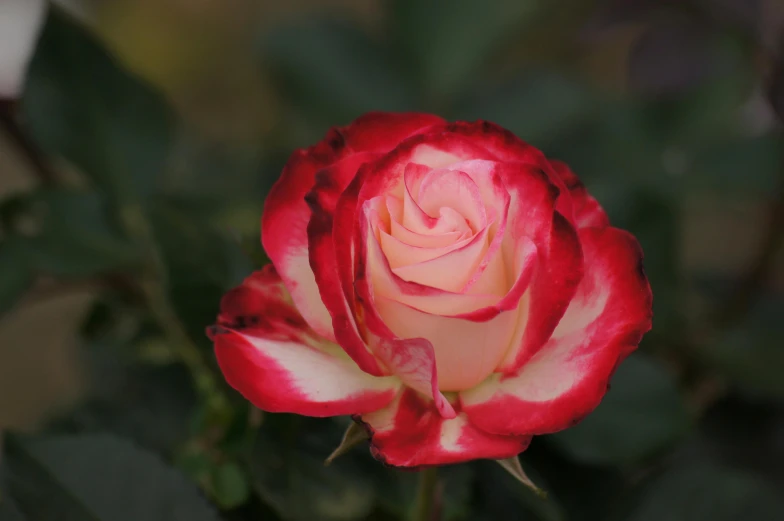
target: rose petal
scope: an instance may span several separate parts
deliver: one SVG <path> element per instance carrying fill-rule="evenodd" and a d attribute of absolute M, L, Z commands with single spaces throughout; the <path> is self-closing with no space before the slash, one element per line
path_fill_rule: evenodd
<path fill-rule="evenodd" d="M 585 187 L 579 179 L 564 162 L 554 160 L 549 160 L 553 170 L 563 181 L 571 196 L 573 207 L 575 224 L 578 229 L 589 227 L 604 227 L 609 226 L 609 220 L 606 214 L 600 205 L 587 191 Z"/>
<path fill-rule="evenodd" d="M 476 388 L 461 393 L 461 405 L 472 423 L 494 433 L 514 435 L 550 433 L 563 429 L 577 422 L 597 406 L 606 391 L 608 381 L 620 361 L 636 348 L 644 333 L 651 329 L 652 299 L 649 285 L 642 269 L 642 253 L 637 242 L 629 233 L 613 228 L 587 228 L 579 231 L 585 258 L 585 274 L 569 307 L 549 341 L 513 376 L 494 376 Z"/>
<path fill-rule="evenodd" d="M 262 242 L 266 252 L 278 270 L 297 307 L 311 326 L 322 336 L 334 340 L 330 313 L 321 301 L 315 279 L 309 264 L 307 228 L 311 211 L 303 199 L 314 185 L 316 173 L 338 161 L 350 153 L 385 153 L 393 149 L 400 142 L 426 128 L 444 123 L 442 119 L 430 114 L 373 112 L 360 117 L 347 127 L 331 129 L 320 143 L 306 149 L 295 151 L 266 199 L 262 223 Z M 335 179 L 335 184 L 345 186 L 356 172 L 343 172 L 348 178 Z"/>
<path fill-rule="evenodd" d="M 431 170 L 421 181 L 417 197 L 418 206 L 426 213 L 432 216 L 439 213 L 443 209 L 448 208 L 455 211 L 468 222 L 472 230 L 476 232 L 486 226 L 488 222 L 487 214 L 479 187 L 469 175 L 458 170 L 447 169 Z"/>
<path fill-rule="evenodd" d="M 379 460 L 388 465 L 402 467 L 417 467 L 452 464 L 477 459 L 502 459 L 515 456 L 526 449 L 531 441 L 529 436 L 518 437 L 498 436 L 482 431 L 468 422 L 463 413 L 451 419 L 444 419 L 430 405 L 411 390 L 404 390 L 393 403 L 384 409 L 357 418 L 367 429 L 370 435 L 371 453 Z"/>
<path fill-rule="evenodd" d="M 453 231 L 458 232 L 462 235 L 471 234 L 473 230 L 466 221 L 466 217 L 460 214 L 457 210 L 447 207 L 436 209 L 437 216 L 428 214 L 420 205 L 417 200 L 420 183 L 430 171 L 426 166 L 410 163 L 405 167 L 403 192 L 402 219 L 396 220 L 408 230 L 423 235 L 439 235 Z M 388 204 L 394 209 L 395 203 Z M 390 199 L 395 196 L 386 196 Z"/>
<path fill-rule="evenodd" d="M 209 331 L 214 342 L 216 357 L 228 383 L 259 408 L 272 412 L 286 412 L 318 417 L 362 413 L 377 410 L 393 400 L 401 384 L 399 379 L 392 377 L 375 377 L 363 372 L 338 346 L 318 337 L 297 312 L 273 267 L 269 266 L 247 278 L 243 284 L 229 292 L 222 301 L 218 324 Z"/>
<path fill-rule="evenodd" d="M 351 230 L 334 229 L 333 217 L 340 195 L 345 190 L 343 172 L 355 172 L 364 162 L 364 154 L 355 154 L 319 172 L 316 184 L 306 197 L 312 212 L 307 230 L 309 241 L 309 261 L 319 291 L 320 299 L 329 311 L 335 339 L 362 370 L 376 376 L 386 374 L 361 337 L 351 306 L 344 293 L 344 287 L 338 272 L 336 242 L 352 234 Z"/>
<path fill-rule="evenodd" d="M 309 265 L 307 227 L 311 212 L 303 199 L 314 183 L 316 172 L 336 160 L 344 153 L 339 138 L 333 136 L 334 150 L 330 150 L 326 141 L 307 150 L 296 151 L 289 160 L 280 178 L 271 190 L 266 200 L 262 220 L 262 242 L 264 249 L 274 264 L 298 308 L 312 328 L 326 338 L 334 340 L 330 315 L 320 298 L 314 275 Z"/>
<path fill-rule="evenodd" d="M 518 317 L 516 313 L 510 312 L 498 314 L 495 318 L 485 322 L 478 322 L 457 318 L 445 317 L 423 312 L 389 298 L 376 296 L 375 307 L 389 329 L 399 338 L 410 338 L 418 336 L 425 338 L 432 344 L 439 376 L 439 388 L 444 392 L 468 389 L 478 384 L 488 377 L 501 362 L 511 342 Z"/>
<path fill-rule="evenodd" d="M 471 279 L 488 249 L 488 238 L 489 228 L 486 227 L 469 240 L 465 245 L 437 258 L 414 264 L 411 264 L 392 269 L 393 273 L 405 281 L 412 282 L 448 291 L 459 292 Z"/>
<path fill-rule="evenodd" d="M 382 230 L 379 235 L 382 250 L 393 269 L 407 265 L 420 263 L 440 257 L 450 252 L 468 245 L 472 241 L 470 237 L 458 241 L 442 247 L 432 247 L 414 246 L 405 243 Z"/>
<path fill-rule="evenodd" d="M 350 149 L 357 152 L 387 153 L 408 137 L 420 132 L 428 127 L 436 125 L 442 125 L 446 122 L 441 118 L 432 114 L 408 112 L 399 113 L 381 112 L 369 112 L 354 120 L 351 125 L 342 128 L 341 131 Z"/>
<path fill-rule="evenodd" d="M 536 270 L 532 275 L 527 297 L 534 304 L 522 319 L 519 331 L 514 340 L 511 348 L 499 369 L 506 373 L 514 373 L 547 342 L 573 298 L 583 274 L 583 254 L 577 233 L 568 221 L 559 213 L 555 211 L 549 244 L 539 250 Z"/>

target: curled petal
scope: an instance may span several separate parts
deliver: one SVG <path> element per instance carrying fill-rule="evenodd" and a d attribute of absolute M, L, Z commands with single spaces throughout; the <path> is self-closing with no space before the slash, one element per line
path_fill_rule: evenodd
<path fill-rule="evenodd" d="M 400 380 L 393 377 L 375 377 L 364 372 L 336 345 L 321 338 L 308 326 L 294 307 L 274 268 L 270 265 L 249 277 L 242 285 L 228 293 L 223 299 L 217 325 L 208 331 L 213 340 L 218 363 L 228 383 L 259 408 L 271 412 L 286 412 L 318 417 L 364 413 L 382 408 L 393 400 L 401 385 Z"/>
<path fill-rule="evenodd" d="M 446 123 L 442 118 L 431 114 L 409 112 L 405 113 L 369 112 L 353 121 L 349 126 L 340 129 L 349 148 L 356 152 L 387 153 L 408 137 L 423 131 L 429 127 Z"/>
<path fill-rule="evenodd" d="M 589 227 L 604 227 L 609 226 L 609 220 L 606 214 L 598 202 L 588 192 L 585 187 L 579 179 L 564 162 L 551 159 L 550 164 L 554 172 L 562 179 L 571 196 L 574 214 L 574 223 L 578 229 Z"/>
<path fill-rule="evenodd" d="M 550 239 L 543 248 L 537 250 L 536 269 L 532 270 L 527 297 L 532 304 L 524 316 L 519 328 L 519 334 L 515 338 L 500 369 L 507 374 L 513 373 L 537 352 L 548 340 L 569 306 L 583 276 L 583 253 L 577 233 L 569 222 L 560 213 L 554 212 Z"/>
<path fill-rule="evenodd" d="M 309 262 L 307 229 L 311 214 L 304 197 L 314 186 L 318 172 L 353 154 L 380 154 L 388 152 L 403 140 L 431 126 L 444 123 L 442 119 L 428 114 L 375 112 L 364 115 L 345 127 L 331 129 L 322 141 L 310 148 L 294 151 L 280 177 L 271 190 L 266 200 L 262 222 L 262 242 L 265 250 L 280 274 L 297 307 L 314 330 L 327 339 L 335 340 L 330 313 L 321 300 L 315 278 Z M 339 168 L 333 171 L 337 176 L 331 180 L 337 193 L 349 183 L 356 172 L 348 168 Z"/>
<path fill-rule="evenodd" d="M 347 175 L 340 176 L 345 172 L 352 172 L 352 176 L 365 161 L 366 154 L 354 154 L 319 173 L 316 184 L 306 197 L 312 212 L 307 229 L 309 244 L 308 254 L 311 269 L 316 281 L 320 299 L 329 311 L 335 339 L 362 370 L 377 376 L 383 375 L 384 371 L 368 348 L 361 336 L 349 301 L 344 293 L 344 288 L 338 270 L 336 243 L 342 236 L 351 234 L 351 230 L 335 229 L 334 216 L 339 197 L 345 188 Z"/>
<path fill-rule="evenodd" d="M 619 363 L 636 348 L 644 333 L 651 329 L 652 299 L 650 287 L 642 269 L 642 253 L 636 240 L 626 232 L 610 227 L 582 229 L 580 235 L 585 257 L 585 274 L 572 301 L 549 341 L 513 375 L 495 375 L 476 388 L 461 393 L 461 405 L 471 422 L 491 432 L 512 435 L 552 433 L 573 425 L 594 409 L 605 394 L 610 377 Z"/>
<path fill-rule="evenodd" d="M 499 436 L 482 431 L 470 423 L 464 414 L 459 413 L 453 418 L 445 419 L 425 400 L 412 390 L 406 389 L 388 406 L 384 409 L 355 418 L 365 426 L 370 434 L 371 452 L 378 459 L 388 465 L 407 468 L 451 464 L 482 458 L 491 459 L 501 459 L 515 456 L 526 449 L 530 441 L 530 436 Z"/>

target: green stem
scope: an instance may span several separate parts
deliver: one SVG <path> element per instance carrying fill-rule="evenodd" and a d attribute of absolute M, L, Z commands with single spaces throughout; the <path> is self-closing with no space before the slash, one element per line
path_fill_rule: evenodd
<path fill-rule="evenodd" d="M 225 408 L 226 398 L 220 390 L 217 381 L 197 346 L 192 341 L 169 300 L 164 288 L 169 284 L 165 265 L 154 238 L 150 225 L 141 209 L 133 204 L 125 204 L 120 208 L 120 219 L 128 235 L 136 240 L 145 255 L 147 272 L 140 285 L 153 317 L 162 329 L 172 348 L 190 372 L 197 390 L 201 394 L 209 411 L 220 411 Z"/>
<path fill-rule="evenodd" d="M 412 521 L 434 521 L 433 516 L 434 511 L 436 490 L 438 482 L 437 467 L 430 467 L 420 472 L 417 496 L 414 513 Z"/>

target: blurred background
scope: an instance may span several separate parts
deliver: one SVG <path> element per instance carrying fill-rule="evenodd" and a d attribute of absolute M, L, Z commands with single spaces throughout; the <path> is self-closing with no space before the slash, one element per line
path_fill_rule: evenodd
<path fill-rule="evenodd" d="M 0 489 L 0 521 L 405 520 L 413 502 L 416 474 L 383 468 L 361 447 L 326 467 L 321 463 L 337 444 L 348 422 L 261 414 L 222 381 L 203 330 L 214 320 L 221 295 L 267 261 L 259 243 L 259 220 L 265 196 L 292 150 L 317 142 L 331 125 L 343 125 L 369 109 L 433 111 L 449 119 L 490 119 L 571 166 L 619 227 L 630 229 L 642 243 L 655 298 L 654 329 L 614 377 L 611 390 L 595 413 L 570 431 L 536 438 L 521 459 L 531 478 L 550 494 L 546 502 L 515 482 L 491 461 L 443 468 L 439 502 L 442 520 L 641 521 L 779 521 L 784 519 L 784 254 L 784 1 L 768 0 L 81 0 L 50 7 L 19 100 L 0 101 L 0 428 L 4 443 Z"/>

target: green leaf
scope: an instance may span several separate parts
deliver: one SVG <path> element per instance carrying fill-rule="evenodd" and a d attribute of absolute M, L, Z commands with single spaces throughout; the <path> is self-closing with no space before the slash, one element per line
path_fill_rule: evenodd
<path fill-rule="evenodd" d="M 566 454 L 582 463 L 625 465 L 633 464 L 666 448 L 679 439 L 689 427 L 689 417 L 672 377 L 660 366 L 643 356 L 635 355 L 622 362 L 611 382 L 612 386 L 599 406 L 578 425 L 549 437 L 552 442 Z"/>
<path fill-rule="evenodd" d="M 99 343 L 91 346 L 87 353 L 90 361 L 90 379 L 91 385 L 87 399 L 64 423 L 82 431 L 111 432 L 133 440 L 142 446 L 164 454 L 171 454 L 190 436 L 189 423 L 198 405 L 190 374 L 184 366 L 177 364 L 160 367 L 143 366 L 134 364 L 115 346 Z"/>
<path fill-rule="evenodd" d="M 784 519 L 784 507 L 777 493 L 755 477 L 710 464 L 700 464 L 670 470 L 653 481 L 644 491 L 640 500 L 629 517 L 625 518 L 629 521 L 734 521 L 744 519 L 759 521 L 776 521 Z"/>
<path fill-rule="evenodd" d="M 237 285 L 256 268 L 240 246 L 239 240 L 231 237 L 224 231 L 218 230 L 196 213 L 166 201 L 161 201 L 150 209 L 156 240 L 162 252 L 167 271 L 168 288 L 173 303 L 193 339 L 203 345 L 208 345 L 204 331 L 205 326 L 213 322 L 217 314 L 221 297 L 228 290 Z"/>
<path fill-rule="evenodd" d="M 484 119 L 498 124 L 514 133 L 522 139 L 540 148 L 561 134 L 571 130 L 591 116 L 596 107 L 594 98 L 583 86 L 560 75 L 547 72 L 527 71 L 525 75 L 498 87 L 484 87 L 474 99 L 464 102 L 456 113 L 456 119 L 469 120 Z"/>
<path fill-rule="evenodd" d="M 655 325 L 652 335 L 666 335 L 680 332 L 684 322 L 683 289 L 683 278 L 681 272 L 681 249 L 682 217 L 676 202 L 666 197 L 653 192 L 640 190 L 636 192 L 627 193 L 625 204 L 627 208 L 624 216 L 612 221 L 614 225 L 632 232 L 638 240 L 644 252 L 644 268 L 654 295 L 653 309 Z"/>
<path fill-rule="evenodd" d="M 745 195 L 752 196 L 766 196 L 775 191 L 782 157 L 781 136 L 776 133 L 770 133 L 763 136 L 739 139 L 727 139 L 701 147 L 696 153 L 691 166 L 683 177 L 682 185 L 688 194 L 699 192 L 709 192 L 736 197 Z"/>
<path fill-rule="evenodd" d="M 248 499 L 250 495 L 250 488 L 245 474 L 237 464 L 232 462 L 227 462 L 219 465 L 214 471 L 212 478 L 212 492 L 215 499 L 223 509 L 229 509 L 237 507 L 245 503 Z"/>
<path fill-rule="evenodd" d="M 781 296 L 767 293 L 758 296 L 756 302 L 742 321 L 728 330 L 720 332 L 714 342 L 705 343 L 697 352 L 701 359 L 731 381 L 747 390 L 769 395 L 773 397 L 784 398 L 784 381 L 781 374 L 781 367 L 784 367 L 784 350 L 781 345 L 784 334 L 784 325 L 781 319 L 781 312 L 784 300 Z"/>
<path fill-rule="evenodd" d="M 21 512 L 16 504 L 11 498 L 1 494 L 0 499 L 0 521 L 29 521 Z"/>
<path fill-rule="evenodd" d="M 16 237 L 11 237 L 0 242 L 0 316 L 13 307 L 16 302 L 27 290 L 32 285 L 34 278 L 34 273 L 30 265 L 27 250 L 23 241 Z"/>
<path fill-rule="evenodd" d="M 265 40 L 263 52 L 277 73 L 284 95 L 297 106 L 303 108 L 308 117 L 316 116 L 328 124 L 345 123 L 367 111 L 378 110 L 399 111 L 410 109 L 413 102 L 411 90 L 395 70 L 383 48 L 360 30 L 346 23 L 330 20 L 311 20 L 306 23 L 276 30 Z"/>
<path fill-rule="evenodd" d="M 184 478 L 153 455 L 121 439 L 104 435 L 87 435 L 44 438 L 13 442 L 9 448 L 10 491 L 24 513 L 33 520 L 54 519 L 70 521 L 218 521 L 218 517 L 210 506 Z"/>
<path fill-rule="evenodd" d="M 163 174 L 172 132 L 172 118 L 169 109 L 160 96 L 139 80 L 120 68 L 117 62 L 87 30 L 58 9 L 51 8 L 30 66 L 22 106 L 24 122 L 35 140 L 48 154 L 62 156 L 77 167 L 115 198 L 122 201 L 135 196 L 141 200 L 153 191 Z"/>
<path fill-rule="evenodd" d="M 255 487 L 262 499 L 274 509 L 283 519 L 297 521 L 311 521 L 315 519 L 326 521 L 337 521 L 362 519 L 370 513 L 375 501 L 374 484 L 362 467 L 350 453 L 327 467 L 323 464 L 325 458 L 340 441 L 341 432 L 346 427 L 333 420 L 321 420 L 281 414 L 268 414 L 265 418 L 255 450 L 252 465 Z"/>
<path fill-rule="evenodd" d="M 498 0 L 491 2 L 480 0 L 448 0 L 432 1 L 410 0 L 392 0 L 391 5 L 391 14 L 394 25 L 395 43 L 404 51 L 406 59 L 415 64 L 417 76 L 422 87 L 432 102 L 443 104 L 444 99 L 458 95 L 461 88 L 470 84 L 474 78 L 481 77 L 480 70 L 493 52 L 535 15 L 545 3 L 538 0 Z"/>
<path fill-rule="evenodd" d="M 109 205 L 97 192 L 63 189 L 45 189 L 31 195 L 28 202 L 33 218 L 40 227 L 39 233 L 29 240 L 29 250 L 36 268 L 46 273 L 58 276 L 83 276 L 118 269 L 125 269 L 139 262 L 139 251 L 122 233 L 112 218 Z"/>

